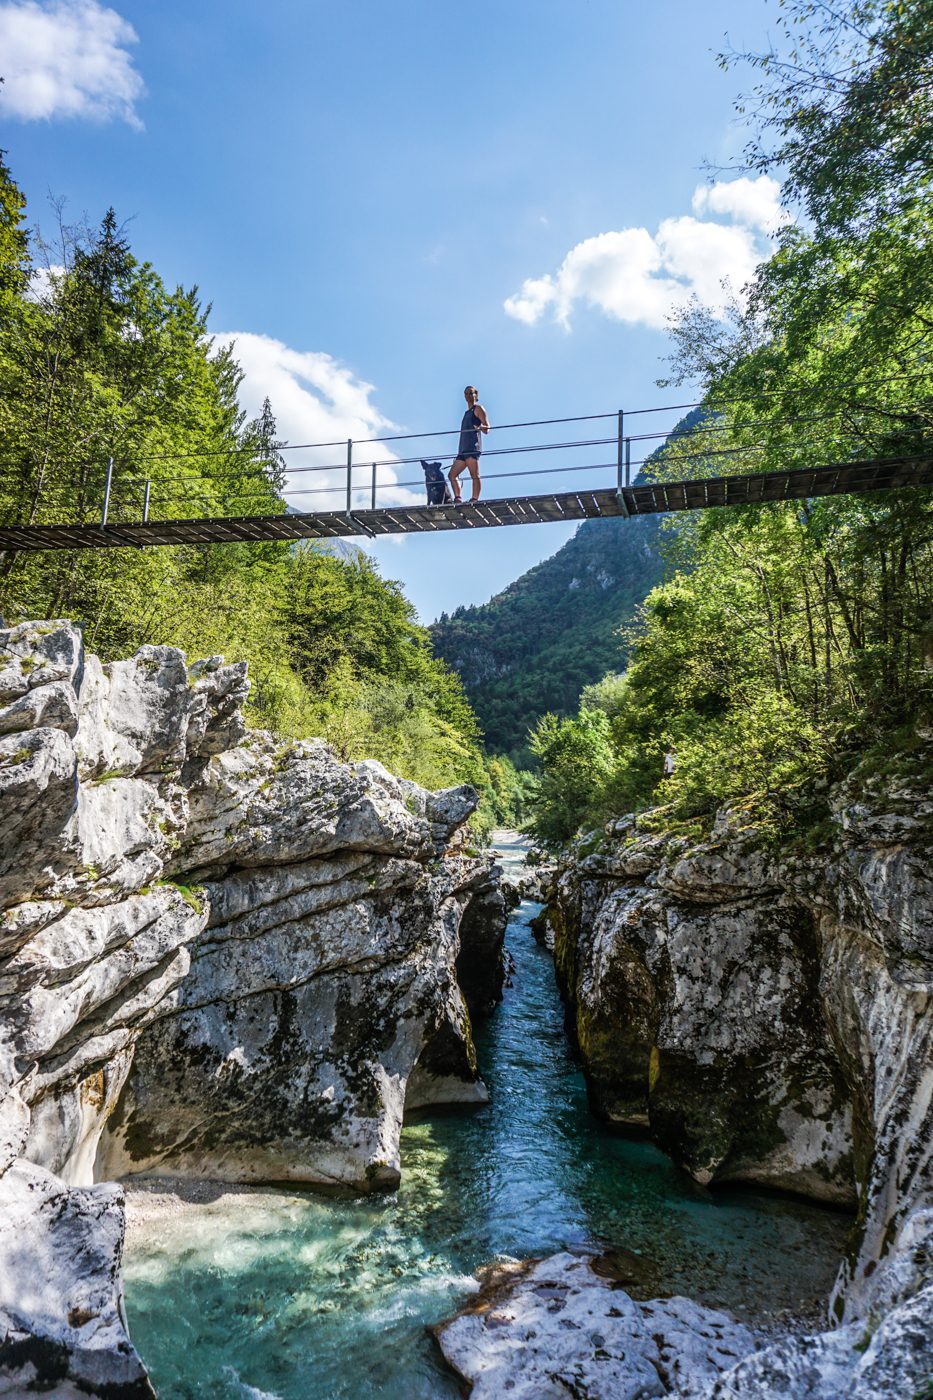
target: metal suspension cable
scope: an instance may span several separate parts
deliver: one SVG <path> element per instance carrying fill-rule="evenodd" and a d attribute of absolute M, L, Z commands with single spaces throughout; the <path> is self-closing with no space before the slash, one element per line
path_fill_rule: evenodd
<path fill-rule="evenodd" d="M 627 435 L 630 442 L 645 442 L 655 440 L 671 441 L 675 444 L 692 437 L 761 427 L 774 428 L 797 424 L 831 421 L 848 410 L 842 409 L 831 413 L 800 415 L 779 419 L 754 419 L 739 425 L 719 424 L 705 425 L 683 430 L 672 439 L 671 433 L 663 431 Z M 618 440 L 612 437 L 518 445 L 512 447 L 484 449 L 482 455 L 486 457 L 610 445 Z M 346 472 L 347 463 L 343 461 L 285 468 L 286 476 L 325 472 Z M 375 467 L 397 467 L 422 461 L 420 457 L 394 457 L 360 461 L 353 464 L 354 471 Z M 169 482 L 192 483 L 198 481 L 218 482 L 238 478 L 233 475 L 198 474 L 157 478 L 153 485 Z M 922 404 L 911 403 L 885 410 L 904 413 L 926 406 Z M 852 405 L 852 409 L 872 413 L 886 411 L 872 405 Z M 146 479 L 124 476 L 116 479 L 114 484 L 141 483 Z"/>
<path fill-rule="evenodd" d="M 557 467 L 508 472 L 492 472 L 483 474 L 483 481 L 524 478 L 617 469 L 617 462 L 604 463 L 591 463 L 568 467 Z M 679 461 L 705 461 L 714 456 L 738 456 L 765 451 L 772 443 L 743 444 L 733 448 L 715 449 L 682 457 Z M 290 490 L 288 495 L 342 495 L 346 488 L 343 482 L 331 486 Z M 381 482 L 383 490 L 393 489 L 424 488 L 424 480 Z M 214 498 L 198 492 L 159 492 L 160 498 L 171 498 L 183 494 L 189 498 L 210 500 Z M 801 445 L 809 449 L 822 443 L 834 441 L 836 435 L 824 434 Z M 265 493 L 233 492 L 233 498 L 238 500 L 257 499 L 268 499 Z M 649 464 L 651 457 L 645 457 L 631 462 L 632 469 Z M 793 450 L 793 445 L 784 444 L 782 451 Z M 370 488 L 361 486 L 355 489 L 361 494 Z"/>
<path fill-rule="evenodd" d="M 489 425 L 489 431 L 501 431 L 536 426 L 542 426 L 616 418 L 617 412 L 604 413 L 502 424 Z M 446 430 L 360 439 L 354 439 L 355 443 L 365 444 L 458 435 L 461 429 L 455 428 Z"/>
<path fill-rule="evenodd" d="M 140 454 L 134 457 L 134 461 L 186 460 L 190 458 L 256 455 L 256 446 L 224 449 L 198 449 L 194 451 Z M 528 427 L 610 419 L 617 416 L 617 412 L 612 412 L 490 425 L 490 431 L 503 431 Z M 420 433 L 387 435 L 362 439 L 353 439 L 354 443 L 369 445 L 376 443 L 453 436 L 459 433 L 459 427 Z M 926 377 L 925 372 L 906 372 L 874 380 L 854 380 L 831 386 L 835 390 L 856 387 L 868 387 Z M 705 406 L 706 400 L 625 410 L 625 417 L 684 410 Z M 777 397 L 827 391 L 827 385 L 797 385 L 785 389 L 760 391 L 756 397 Z M 280 443 L 273 450 L 280 452 L 345 446 L 347 439 L 304 443 Z M 744 398 L 723 399 L 720 403 L 745 402 Z M 94 465 L 93 459 L 82 465 Z M 714 412 L 717 405 L 710 405 Z"/>

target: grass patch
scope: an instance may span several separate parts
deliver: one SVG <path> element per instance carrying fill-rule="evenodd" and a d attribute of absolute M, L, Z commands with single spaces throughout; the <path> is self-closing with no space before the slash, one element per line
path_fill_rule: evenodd
<path fill-rule="evenodd" d="M 160 887 L 173 888 L 178 891 L 184 901 L 196 914 L 201 915 L 204 911 L 204 891 L 202 887 L 191 887 L 172 880 L 161 880 L 155 883 Z"/>

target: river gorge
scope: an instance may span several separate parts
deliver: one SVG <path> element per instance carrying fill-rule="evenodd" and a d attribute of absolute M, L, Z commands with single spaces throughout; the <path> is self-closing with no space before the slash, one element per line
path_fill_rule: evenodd
<path fill-rule="evenodd" d="M 547 884 L 548 907 L 503 896 L 499 867 L 468 844 L 469 788 L 430 794 L 370 763 L 348 766 L 317 741 L 283 742 L 244 728 L 245 669 L 153 647 L 104 668 L 67 622 L 9 629 L 0 688 L 1 955 L 0 1393 L 108 1400 L 456 1396 L 467 1383 L 475 1396 L 828 1400 L 845 1390 L 856 1400 L 930 1394 L 930 1021 L 929 793 L 905 783 L 837 794 L 835 842 L 817 856 L 769 852 L 728 813 L 705 845 L 648 835 L 624 821 L 567 855 Z M 498 848 L 510 880 L 520 878 L 521 842 Z"/>
<path fill-rule="evenodd" d="M 479 1068 L 491 1095 L 488 1105 L 410 1122 L 402 1131 L 402 1183 L 397 1193 L 374 1201 L 318 1199 L 274 1192 L 222 1195 L 195 1206 L 173 1196 L 130 1189 L 125 1277 L 130 1330 L 162 1396 L 240 1398 L 263 1390 L 286 1400 L 354 1396 L 426 1399 L 460 1394 L 426 1329 L 459 1308 L 476 1290 L 473 1274 L 492 1260 L 623 1246 L 617 1260 L 638 1296 L 683 1292 L 773 1328 L 803 1309 L 814 1322 L 834 1277 L 850 1218 L 787 1198 L 744 1191 L 709 1192 L 695 1185 L 653 1146 L 624 1139 L 591 1116 L 582 1073 L 570 1056 L 551 958 L 530 933 L 529 918 L 539 907 L 525 902 L 510 918 L 506 946 L 516 965 L 501 1005 L 476 1034 Z"/>

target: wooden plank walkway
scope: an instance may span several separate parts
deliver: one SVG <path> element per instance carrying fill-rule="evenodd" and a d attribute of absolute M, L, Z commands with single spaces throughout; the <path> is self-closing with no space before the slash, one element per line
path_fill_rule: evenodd
<path fill-rule="evenodd" d="M 461 506 L 402 506 L 389 508 L 204 519 L 95 524 L 49 524 L 0 526 L 0 551 L 140 547 L 327 538 L 457 530 L 660 513 L 933 485 L 933 456 L 914 456 L 834 464 L 812 468 L 681 481 L 640 484 L 621 489 L 602 489 L 487 500 Z"/>

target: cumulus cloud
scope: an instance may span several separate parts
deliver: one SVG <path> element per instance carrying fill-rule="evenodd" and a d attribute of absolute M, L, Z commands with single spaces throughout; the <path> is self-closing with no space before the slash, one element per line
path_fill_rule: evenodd
<path fill-rule="evenodd" d="M 569 330 L 571 313 L 580 302 L 623 322 L 663 329 L 671 312 L 695 296 L 713 312 L 723 312 L 732 293 L 738 293 L 770 250 L 767 236 L 783 221 L 776 182 L 765 176 L 699 187 L 693 195 L 693 211 L 730 216 L 730 225 L 686 215 L 663 220 L 655 234 L 644 228 L 630 228 L 600 234 L 582 241 L 569 251 L 556 273 L 524 280 L 520 291 L 505 300 L 504 309 L 513 318 L 532 326 L 547 316 Z"/>
<path fill-rule="evenodd" d="M 779 183 L 766 175 L 754 179 L 746 177 L 696 188 L 692 200 L 692 208 L 696 214 L 708 213 L 731 216 L 741 223 L 771 234 L 790 218 L 780 205 L 780 188 Z"/>
<path fill-rule="evenodd" d="M 93 0 L 8 0 L 0 5 L 0 68 L 4 81 L 0 89 L 0 113 L 26 121 L 59 118 L 86 118 L 101 121 L 121 119 L 138 128 L 142 126 L 134 106 L 146 89 L 127 48 L 139 40 L 134 28 L 115 11 Z"/>
<path fill-rule="evenodd" d="M 292 449 L 284 454 L 291 473 L 285 495 L 290 504 L 303 511 L 344 508 L 346 479 L 346 439 L 357 441 L 399 431 L 398 426 L 380 412 L 372 402 L 373 386 L 358 378 L 351 369 L 326 353 L 294 350 L 281 341 L 262 334 L 236 331 L 217 334 L 217 345 L 233 344 L 233 354 L 246 375 L 239 391 L 240 402 L 250 417 L 259 416 L 265 396 L 271 400 L 279 438 L 292 443 L 337 443 L 332 447 Z M 369 505 L 371 482 L 370 462 L 374 459 L 387 464 L 377 467 L 378 505 L 422 503 L 425 495 L 396 484 L 406 476 L 411 479 L 411 469 L 392 466 L 396 457 L 387 444 L 360 444 L 353 457 L 361 466 L 354 474 L 356 507 Z M 295 471 L 306 467 L 327 467 L 331 470 Z"/>

